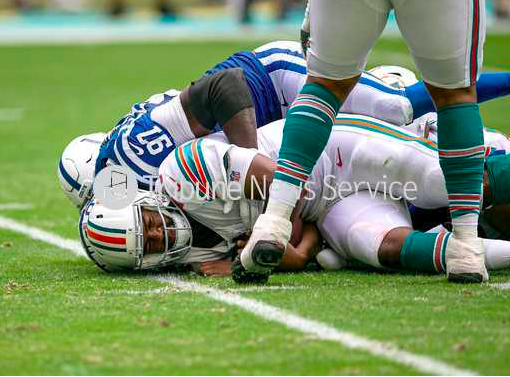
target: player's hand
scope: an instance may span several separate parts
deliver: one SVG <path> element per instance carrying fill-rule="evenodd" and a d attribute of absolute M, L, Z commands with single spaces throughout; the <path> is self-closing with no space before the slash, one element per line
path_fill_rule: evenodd
<path fill-rule="evenodd" d="M 234 245 L 232 248 L 234 252 L 234 254 L 233 258 L 239 254 L 240 254 L 243 249 L 246 245 L 249 239 L 251 232 L 248 232 L 244 234 L 237 237 L 232 241 L 234 241 Z"/>
<path fill-rule="evenodd" d="M 200 266 L 199 273 L 207 277 L 217 277 L 230 276 L 231 272 L 232 261 L 227 259 L 228 260 L 222 260 L 203 262 Z"/>
<path fill-rule="evenodd" d="M 247 240 L 237 240 L 235 246 L 236 252 L 239 254 L 246 245 L 247 244 Z"/>

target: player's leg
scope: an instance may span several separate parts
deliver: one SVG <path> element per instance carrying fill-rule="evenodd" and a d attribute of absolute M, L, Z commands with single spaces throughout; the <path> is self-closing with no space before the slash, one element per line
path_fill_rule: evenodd
<path fill-rule="evenodd" d="M 485 251 L 485 263 L 488 270 L 498 270 L 510 268 L 510 242 L 505 240 L 484 238 L 483 240 Z M 446 234 L 450 233 L 443 225 L 439 225 L 430 230 L 425 234 L 436 233 L 434 234 L 444 233 Z M 508 212 L 510 208 L 504 208 L 505 216 L 500 220 L 508 223 L 509 221 Z M 444 259 L 444 255 L 441 255 L 441 259 Z"/>
<path fill-rule="evenodd" d="M 440 226 L 425 233 L 412 230 L 408 211 L 404 203 L 384 199 L 383 195 L 379 194 L 375 196 L 367 192 L 362 192 L 350 196 L 330 207 L 323 217 L 318 220 L 317 225 L 321 234 L 334 252 L 328 249 L 318 254 L 317 259 L 325 269 L 339 269 L 345 267 L 349 260 L 355 260 L 376 268 L 389 268 L 420 272 L 444 272 L 446 264 L 445 259 L 445 250 L 451 235 L 444 227 Z M 510 241 L 483 239 L 486 255 L 485 260 L 488 268 L 495 270 L 510 268 Z"/>
<path fill-rule="evenodd" d="M 452 239 L 452 233 L 443 228 L 440 232 L 436 229 L 433 231 L 424 233 L 417 231 L 401 231 L 402 228 L 393 230 L 387 234 L 379 250 L 379 260 L 383 266 L 396 269 L 402 269 L 411 271 L 428 272 L 445 272 L 447 264 L 445 256 L 448 244 Z M 510 242 L 502 240 L 482 239 L 483 244 L 486 252 L 484 261 L 489 269 L 493 270 L 497 270 L 510 268 Z"/>
<path fill-rule="evenodd" d="M 256 243 L 260 245 L 259 249 L 268 248 L 269 252 L 282 255 L 290 233 L 290 225 L 288 220 L 301 193 L 302 186 L 306 181 L 328 140 L 335 117 L 341 105 L 357 81 L 365 64 L 368 53 L 385 26 L 389 9 L 387 0 L 315 0 L 310 3 L 311 45 L 307 55 L 308 75 L 307 82 L 288 111 L 274 180 L 270 190 L 270 195 L 266 213 L 259 218 L 248 243 L 241 255 L 242 266 L 248 270 L 266 273 L 270 270 L 269 266 L 257 266 L 251 254 Z"/>
<path fill-rule="evenodd" d="M 455 242 L 455 238 L 451 237 L 452 233 L 440 226 L 426 233 L 414 232 L 408 234 L 389 232 L 383 245 L 387 246 L 379 251 L 379 259 L 384 266 L 419 271 L 444 271 L 448 263 L 445 258 L 450 242 Z M 510 155 L 500 155 L 487 158 L 486 163 L 487 173 L 484 182 L 484 203 L 491 209 L 486 214 L 488 219 L 502 230 L 508 229 L 510 206 L 510 186 L 508 179 L 510 172 Z M 508 268 L 510 267 L 510 242 L 502 240 L 482 239 L 485 255 L 484 261 L 487 267 L 494 270 Z"/>
<path fill-rule="evenodd" d="M 406 205 L 401 201 L 395 201 L 382 194 L 371 193 L 367 191 L 360 191 L 341 200 L 331 206 L 317 222 L 317 226 L 321 234 L 330 247 L 344 260 L 356 260 L 376 268 L 384 267 L 379 258 L 379 252 L 387 235 L 392 232 L 404 232 L 408 235 L 412 230 L 411 219 Z"/>
<path fill-rule="evenodd" d="M 485 0 L 452 0 L 445 3 L 443 0 L 392 0 L 399 26 L 410 48 L 416 63 L 421 72 L 438 111 L 438 142 L 440 162 L 445 178 L 453 225 L 453 236 L 448 243 L 447 255 L 448 275 L 449 280 L 461 282 L 480 282 L 488 278 L 484 262 L 482 241 L 477 236 L 477 227 L 481 201 L 484 158 L 483 127 L 476 98 L 476 80 L 482 60 L 482 54 L 485 35 Z"/>

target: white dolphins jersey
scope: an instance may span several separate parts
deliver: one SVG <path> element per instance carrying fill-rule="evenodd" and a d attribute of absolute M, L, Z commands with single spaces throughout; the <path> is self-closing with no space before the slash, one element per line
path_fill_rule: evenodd
<path fill-rule="evenodd" d="M 418 136 L 414 133 L 379 120 L 364 116 L 343 114 L 338 115 L 330 138 L 307 183 L 308 196 L 303 203 L 301 214 L 304 221 L 316 221 L 328 206 L 358 190 L 368 189 L 389 194 L 394 198 L 404 198 L 413 205 L 422 208 L 437 208 L 448 206 L 447 195 L 443 175 L 438 161 L 436 143 Z M 258 129 L 258 151 L 229 144 L 222 132 L 195 140 L 180 146 L 165 159 L 160 168 L 157 190 L 164 191 L 181 204 L 188 215 L 217 233 L 227 241 L 250 230 L 259 214 L 263 212 L 264 202 L 245 199 L 243 189 L 248 170 L 256 154 L 260 153 L 276 161 L 281 143 L 284 123 L 283 119 Z M 486 130 L 485 135 L 488 146 L 502 150 L 506 153 L 510 152 L 510 141 L 502 134 Z M 417 120 L 413 126 L 419 133 L 423 125 L 434 121 L 434 115 L 429 114 Z"/>

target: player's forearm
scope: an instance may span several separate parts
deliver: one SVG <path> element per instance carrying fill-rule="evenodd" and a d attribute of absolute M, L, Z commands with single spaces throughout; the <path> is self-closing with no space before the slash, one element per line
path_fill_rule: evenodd
<path fill-rule="evenodd" d="M 283 271 L 300 271 L 317 255 L 320 250 L 321 239 L 318 231 L 315 225 L 311 223 L 306 223 L 303 228 L 303 236 L 301 242 L 295 247 L 290 244 L 288 244 L 283 258 L 278 267 L 278 270 Z"/>
<path fill-rule="evenodd" d="M 510 72 L 499 72 L 497 73 L 487 73 L 481 74 L 479 79 L 476 85 L 477 87 L 477 91 L 478 103 L 484 102 L 510 94 Z"/>
<path fill-rule="evenodd" d="M 510 72 L 501 72 L 499 73 L 485 73 L 481 75 L 476 85 L 478 99 L 478 103 L 481 103 L 510 94 Z M 429 112 L 435 112 L 436 110 L 433 102 L 427 90 L 423 81 L 421 81 L 405 89 L 406 96 L 411 102 L 413 109 L 413 115 L 415 119 Z"/>

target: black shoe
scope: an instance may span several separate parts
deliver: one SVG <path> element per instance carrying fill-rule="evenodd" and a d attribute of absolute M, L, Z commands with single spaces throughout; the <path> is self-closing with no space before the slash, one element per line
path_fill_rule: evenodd
<path fill-rule="evenodd" d="M 232 277 L 235 282 L 239 284 L 263 284 L 267 283 L 270 273 L 266 273 L 266 274 L 250 272 L 245 269 L 242 264 L 238 254 L 234 260 L 231 267 Z"/>
<path fill-rule="evenodd" d="M 265 241 L 261 240 L 256 243 L 252 251 L 252 257 L 255 264 L 264 268 L 268 268 L 273 269 L 277 267 L 282 259 L 285 251 L 285 247 L 280 244 L 273 241 Z"/>
<path fill-rule="evenodd" d="M 449 275 L 448 273 L 448 280 L 449 282 L 466 284 L 467 283 L 478 283 L 478 284 L 483 282 L 483 277 L 481 274 L 475 273 L 462 273 L 454 274 L 450 273 Z"/>

